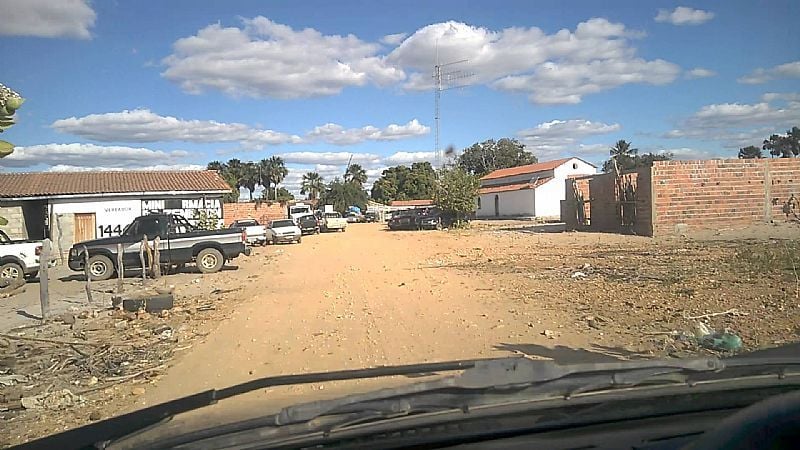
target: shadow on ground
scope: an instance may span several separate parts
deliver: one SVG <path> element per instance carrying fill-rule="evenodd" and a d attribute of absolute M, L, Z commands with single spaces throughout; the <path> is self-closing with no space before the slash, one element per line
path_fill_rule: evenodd
<path fill-rule="evenodd" d="M 499 228 L 496 230 L 507 231 L 530 234 L 541 233 L 558 233 L 567 232 L 565 223 L 553 223 L 551 224 L 537 224 L 528 226 L 516 227 L 507 227 Z"/>
<path fill-rule="evenodd" d="M 196 266 L 188 266 L 179 270 L 166 274 L 162 274 L 162 276 L 167 276 L 181 274 L 202 274 Z M 61 277 L 57 279 L 62 282 L 75 281 L 79 281 L 84 282 L 86 279 L 84 274 L 80 273 L 76 273 L 71 275 Z M 123 278 L 141 278 L 141 270 L 127 270 Z M 227 271 L 238 270 L 240 266 L 230 265 L 226 265 L 222 267 L 221 271 Z"/>
<path fill-rule="evenodd" d="M 646 355 L 633 352 L 617 347 L 611 347 L 599 345 L 593 345 L 591 349 L 581 349 L 558 345 L 551 347 L 535 344 L 513 344 L 501 343 L 493 347 L 498 350 L 551 359 L 557 363 L 564 364 L 592 363 L 609 362 L 624 360 L 639 359 L 647 359 Z"/>

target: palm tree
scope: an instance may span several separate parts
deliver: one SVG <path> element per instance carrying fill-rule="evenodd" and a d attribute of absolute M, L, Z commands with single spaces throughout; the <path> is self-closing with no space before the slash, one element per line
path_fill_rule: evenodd
<path fill-rule="evenodd" d="M 303 175 L 300 194 L 308 194 L 308 199 L 311 200 L 318 198 L 319 194 L 325 189 L 323 178 L 316 172 L 309 172 Z"/>
<path fill-rule="evenodd" d="M 365 171 L 360 164 L 355 163 L 348 166 L 344 175 L 345 182 L 354 182 L 359 185 L 363 185 L 367 180 L 367 175 Z"/>
<path fill-rule="evenodd" d="M 622 170 L 628 170 L 633 168 L 636 164 L 638 149 L 632 148 L 630 143 L 624 140 L 619 140 L 610 150 L 610 160 L 609 169 L 613 167 L 615 172 L 619 173 Z"/>
<path fill-rule="evenodd" d="M 253 192 L 256 186 L 256 185 L 260 184 L 260 167 L 254 163 L 248 162 L 243 165 L 241 174 L 241 178 L 240 183 L 242 187 L 246 187 L 249 191 L 250 200 L 253 201 Z"/>
<path fill-rule="evenodd" d="M 277 198 L 277 185 L 288 175 L 288 171 L 282 158 L 273 155 L 270 159 L 262 159 L 259 163 L 261 170 L 261 183 L 267 190 L 267 197 L 269 200 L 269 189 L 273 184 L 275 188 L 272 198 L 273 199 Z"/>
<path fill-rule="evenodd" d="M 631 148 L 630 143 L 624 140 L 619 140 L 610 150 L 610 154 L 612 157 L 623 156 L 632 157 L 638 153 L 638 149 L 634 148 Z"/>

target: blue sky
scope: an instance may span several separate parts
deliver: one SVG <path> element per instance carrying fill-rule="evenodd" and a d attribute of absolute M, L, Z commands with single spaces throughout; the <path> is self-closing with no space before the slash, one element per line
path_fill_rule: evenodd
<path fill-rule="evenodd" d="M 470 73 L 469 86 L 442 92 L 441 143 L 460 149 L 487 138 L 519 138 L 541 161 L 570 155 L 601 163 L 614 141 L 626 138 L 642 151 L 670 151 L 680 158 L 735 157 L 738 147 L 760 143 L 765 136 L 800 124 L 800 3 L 793 1 L 747 2 L 535 1 L 480 2 L 444 1 L 257 2 L 253 1 L 96 1 L 0 0 L 0 8 L 7 17 L 0 24 L 0 47 L 4 61 L 0 81 L 28 99 L 17 115 L 18 124 L 2 136 L 19 146 L 13 155 L 0 161 L 0 170 L 18 171 L 203 167 L 210 160 L 257 160 L 277 154 L 285 158 L 291 170 L 284 185 L 295 192 L 303 173 L 314 169 L 329 179 L 341 173 L 351 154 L 375 178 L 385 166 L 433 159 L 434 137 L 432 74 L 438 47 L 439 61 L 469 60 L 450 68 Z"/>

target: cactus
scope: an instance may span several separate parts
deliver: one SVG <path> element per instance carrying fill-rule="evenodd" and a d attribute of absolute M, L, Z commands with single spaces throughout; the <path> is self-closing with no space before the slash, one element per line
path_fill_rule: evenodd
<path fill-rule="evenodd" d="M 13 116 L 23 103 L 24 99 L 17 93 L 11 89 L 0 83 L 0 133 L 15 124 Z M 14 145 L 8 142 L 0 140 L 0 158 L 10 155 L 13 151 Z"/>

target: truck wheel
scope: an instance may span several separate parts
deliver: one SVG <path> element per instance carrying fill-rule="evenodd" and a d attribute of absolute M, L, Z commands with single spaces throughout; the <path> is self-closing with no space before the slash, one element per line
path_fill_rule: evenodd
<path fill-rule="evenodd" d="M 224 264 L 224 259 L 222 254 L 217 249 L 211 248 L 205 248 L 199 252 L 196 258 L 196 264 L 201 273 L 214 273 L 220 271 Z"/>
<path fill-rule="evenodd" d="M 12 262 L 3 264 L 0 268 L 0 278 L 7 280 L 13 284 L 18 280 L 24 278 L 23 269 L 19 264 Z"/>
<path fill-rule="evenodd" d="M 298 237 L 296 242 L 299 244 L 301 243 L 301 241 L 302 237 Z"/>
<path fill-rule="evenodd" d="M 114 266 L 110 258 L 104 255 L 95 255 L 90 257 L 88 262 L 89 266 L 89 275 L 92 281 L 101 281 L 109 279 L 113 274 L 114 270 Z"/>

